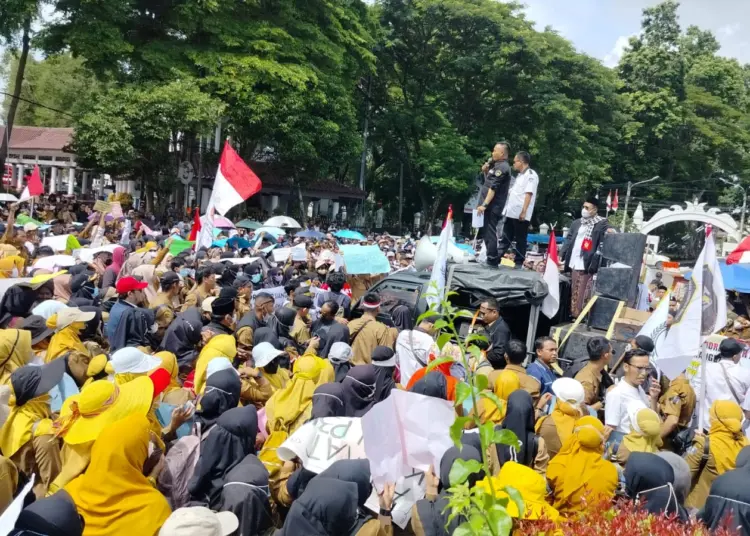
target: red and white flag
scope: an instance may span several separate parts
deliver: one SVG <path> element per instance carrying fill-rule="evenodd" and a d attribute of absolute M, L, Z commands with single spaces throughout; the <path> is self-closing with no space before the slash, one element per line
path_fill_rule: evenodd
<path fill-rule="evenodd" d="M 202 227 L 200 217 L 200 212 L 197 206 L 193 212 L 194 219 L 190 234 L 188 240 L 191 241 L 196 241 L 198 234 Z"/>
<path fill-rule="evenodd" d="M 612 211 L 616 212 L 618 209 L 618 191 L 617 188 L 612 202 Z"/>
<path fill-rule="evenodd" d="M 606 205 L 607 211 L 611 210 L 612 206 L 611 190 L 610 190 L 606 199 Z"/>
<path fill-rule="evenodd" d="M 39 166 L 35 165 L 32 173 L 28 180 L 27 184 L 21 195 L 19 202 L 28 200 L 34 197 L 42 195 L 44 193 L 44 189 L 40 173 Z"/>
<path fill-rule="evenodd" d="M 206 212 L 209 213 L 213 207 L 216 212 L 223 216 L 233 207 L 241 203 L 260 191 L 262 187 L 261 180 L 240 157 L 227 141 L 222 152 L 211 197 Z"/>
<path fill-rule="evenodd" d="M 736 248 L 726 257 L 726 265 L 737 264 L 746 264 L 750 263 L 750 235 L 742 240 Z"/>
<path fill-rule="evenodd" d="M 550 319 L 556 315 L 560 304 L 559 277 L 557 245 L 555 234 L 553 229 L 550 234 L 548 250 L 545 270 L 543 278 L 548 288 L 548 293 L 543 302 L 541 308 L 542 313 Z"/>

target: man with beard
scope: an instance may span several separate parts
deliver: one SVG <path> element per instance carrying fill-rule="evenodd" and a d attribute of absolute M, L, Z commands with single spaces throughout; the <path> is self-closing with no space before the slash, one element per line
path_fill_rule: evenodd
<path fill-rule="evenodd" d="M 119 280 L 116 285 L 116 289 L 119 296 L 118 300 L 112 308 L 107 326 L 107 334 L 110 344 L 112 353 L 124 347 L 135 346 L 146 347 L 150 345 L 149 334 L 152 328 L 156 326 L 154 312 L 142 307 L 146 302 L 145 290 L 149 283 L 140 281 L 133 277 L 126 277 Z"/>
<path fill-rule="evenodd" d="M 225 334 L 234 336 L 235 318 L 235 306 L 238 293 L 236 289 L 230 287 L 222 288 L 219 296 L 212 303 L 211 322 L 202 329 L 203 332 L 210 331 L 214 335 Z M 205 338 L 203 342 L 207 342 Z"/>
<path fill-rule="evenodd" d="M 260 292 L 255 296 L 254 309 L 244 315 L 237 324 L 235 335 L 237 342 L 238 353 L 246 359 L 249 357 L 252 352 L 254 333 L 259 328 L 266 327 L 273 316 L 274 306 L 274 298 L 269 294 L 265 292 Z"/>

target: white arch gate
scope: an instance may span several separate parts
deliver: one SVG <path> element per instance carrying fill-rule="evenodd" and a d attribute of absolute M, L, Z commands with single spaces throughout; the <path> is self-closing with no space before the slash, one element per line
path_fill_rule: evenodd
<path fill-rule="evenodd" d="M 699 221 L 720 228 L 738 242 L 742 239 L 739 227 L 731 215 L 725 213 L 721 213 L 719 209 L 714 207 L 707 209 L 705 207 L 706 203 L 695 203 L 687 201 L 685 209 L 679 205 L 673 205 L 668 209 L 660 209 L 649 221 L 642 223 L 639 227 L 640 232 L 647 235 L 657 228 L 666 224 L 681 221 Z"/>

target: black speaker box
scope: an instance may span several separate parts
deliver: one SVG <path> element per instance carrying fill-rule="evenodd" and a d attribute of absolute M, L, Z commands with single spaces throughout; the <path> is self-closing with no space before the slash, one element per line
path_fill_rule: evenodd
<path fill-rule="evenodd" d="M 579 370 L 583 362 L 588 361 L 587 344 L 590 339 L 597 336 L 606 336 L 606 331 L 602 330 L 593 330 L 584 325 L 579 325 L 566 342 L 559 356 L 561 368 L 566 372 L 571 366 Z M 627 342 L 611 338 L 610 342 L 613 348 L 613 353 L 612 360 L 609 365 L 613 366 L 619 356 L 624 352 Z M 568 324 L 563 326 L 553 326 L 549 334 L 554 337 L 558 328 L 560 329 L 559 340 L 562 341 L 572 324 Z"/>
<path fill-rule="evenodd" d="M 587 323 L 589 327 L 597 329 L 606 330 L 608 329 L 618 307 L 620 300 L 599 296 L 589 312 Z"/>
<path fill-rule="evenodd" d="M 608 233 L 604 235 L 602 249 L 602 257 L 610 261 L 622 263 L 635 269 L 637 274 L 639 274 L 644 252 L 646 245 L 646 235 L 639 233 Z"/>
<path fill-rule="evenodd" d="M 634 271 L 633 268 L 623 267 L 601 267 L 597 274 L 594 289 L 596 294 L 602 296 L 619 300 L 629 301 Z"/>

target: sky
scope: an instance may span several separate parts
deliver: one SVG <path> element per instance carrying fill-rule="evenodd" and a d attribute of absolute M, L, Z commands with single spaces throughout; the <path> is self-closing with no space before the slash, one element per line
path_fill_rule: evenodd
<path fill-rule="evenodd" d="M 606 66 L 616 66 L 628 42 L 629 37 L 638 33 L 643 9 L 658 4 L 659 0 L 520 0 L 526 5 L 525 10 L 528 19 L 534 21 L 538 30 L 550 26 L 563 36 L 574 43 L 577 49 L 601 60 Z M 742 63 L 750 63 L 750 0 L 682 0 L 678 12 L 682 29 L 694 25 L 713 32 L 721 45 L 720 55 L 737 59 Z"/>

